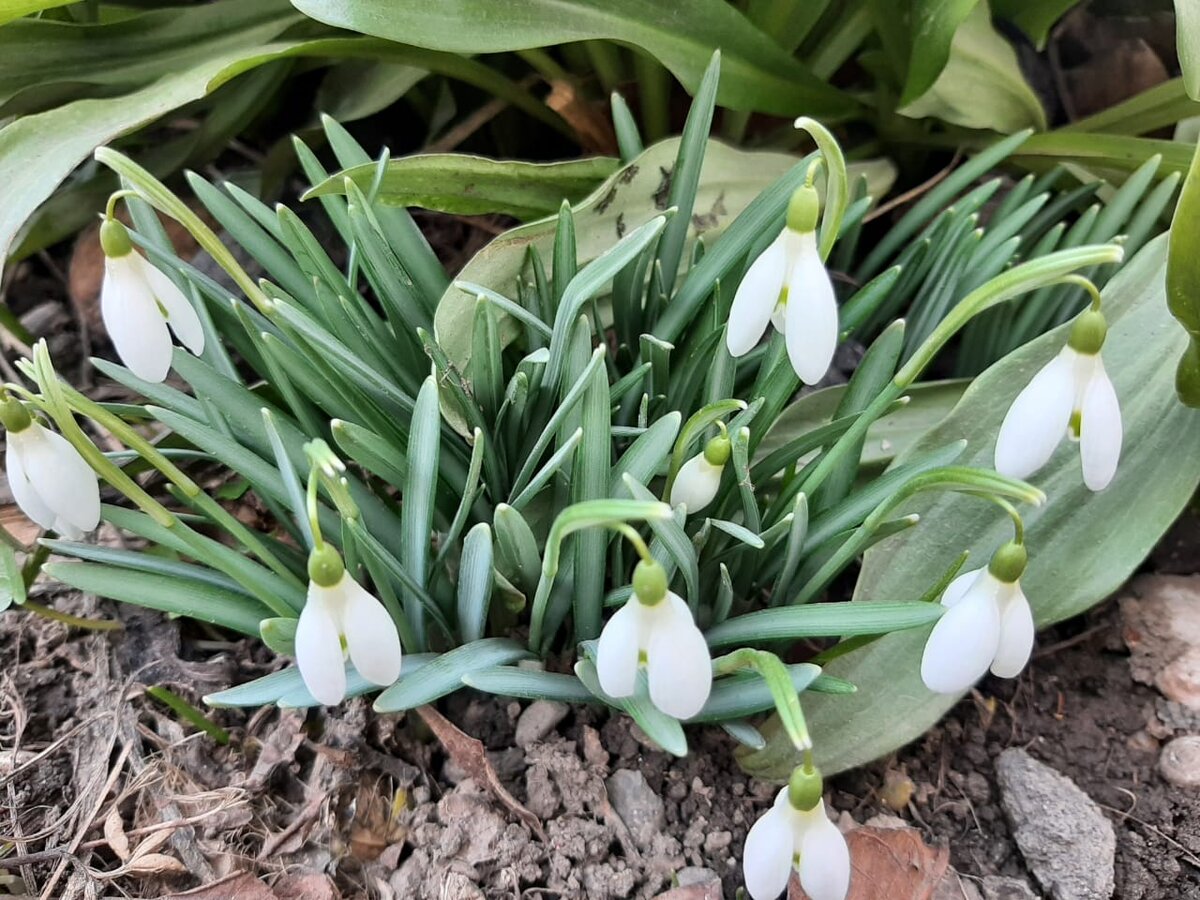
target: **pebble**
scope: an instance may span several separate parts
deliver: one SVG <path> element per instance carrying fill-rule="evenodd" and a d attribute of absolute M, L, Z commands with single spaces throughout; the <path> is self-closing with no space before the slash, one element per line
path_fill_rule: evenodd
<path fill-rule="evenodd" d="M 1037 896 L 1027 882 L 1021 878 L 998 876 L 993 875 L 984 877 L 979 884 L 979 889 L 983 900 L 1038 900 Z"/>
<path fill-rule="evenodd" d="M 534 743 L 544 740 L 566 716 L 570 708 L 565 704 L 553 701 L 536 700 L 521 712 L 516 724 L 514 742 L 516 746 L 523 749 Z"/>
<path fill-rule="evenodd" d="M 1200 736 L 1187 735 L 1172 740 L 1164 746 L 1159 759 L 1159 767 L 1161 775 L 1171 784 L 1184 788 L 1200 788 Z"/>
<path fill-rule="evenodd" d="M 650 786 L 641 772 L 622 769 L 613 773 L 606 781 L 610 802 L 627 827 L 638 845 L 644 847 L 649 845 L 655 836 L 666 824 L 665 807 L 662 799 Z"/>
<path fill-rule="evenodd" d="M 720 876 L 713 870 L 708 868 L 695 866 L 689 866 L 679 870 L 676 874 L 677 883 L 679 887 L 688 887 L 694 885 L 701 885 L 715 883 L 720 883 Z"/>
<path fill-rule="evenodd" d="M 1015 840 L 1028 867 L 1046 891 L 1056 900 L 1108 900 L 1114 893 L 1114 861 L 1116 842 L 1112 825 L 1099 808 L 1073 781 L 1018 748 L 1009 748 L 999 755 L 996 768 L 1002 803 L 1012 824 Z"/>

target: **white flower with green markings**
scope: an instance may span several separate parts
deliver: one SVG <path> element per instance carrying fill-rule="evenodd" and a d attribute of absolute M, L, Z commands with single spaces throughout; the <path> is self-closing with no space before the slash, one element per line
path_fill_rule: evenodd
<path fill-rule="evenodd" d="M 959 575 L 944 591 L 941 601 L 946 611 L 935 625 L 926 643 L 921 664 L 921 678 L 931 691 L 944 694 L 956 694 L 966 690 L 989 670 L 998 677 L 1014 678 L 1024 669 L 1031 655 L 1035 633 L 1032 611 L 1019 582 L 1028 558 L 1022 543 L 1009 542 L 997 550 L 988 566 Z"/>
<path fill-rule="evenodd" d="M 101 290 L 101 312 L 106 329 L 124 365 L 139 378 L 154 383 L 162 382 L 170 371 L 173 349 L 171 331 L 192 354 L 200 355 L 204 347 L 204 333 L 197 313 L 180 289 L 164 274 L 134 250 L 126 228 L 119 221 L 109 218 L 102 224 L 100 237 L 105 256 L 105 272 Z"/>
<path fill-rule="evenodd" d="M 673 507 L 683 505 L 687 513 L 699 512 L 713 502 L 719 490 L 723 472 L 731 454 L 731 441 L 723 434 L 708 441 L 703 451 L 689 459 L 680 469 L 671 487 L 669 501 Z"/>
<path fill-rule="evenodd" d="M 812 900 L 844 900 L 849 890 L 851 867 L 849 851 L 845 838 L 827 815 L 822 795 L 823 784 L 820 774 L 809 762 L 795 768 L 788 785 L 779 792 L 772 808 L 762 815 L 748 833 L 743 849 L 743 874 L 747 890 L 753 900 L 774 900 L 787 889 L 793 867 L 798 874 L 801 886 Z"/>
<path fill-rule="evenodd" d="M 309 555 L 309 582 L 306 604 L 300 615 L 295 637 L 295 656 L 305 685 L 313 698 L 323 705 L 333 705 L 342 701 L 346 693 L 345 659 L 347 655 L 360 675 L 373 684 L 388 687 L 400 677 L 402 649 L 396 628 L 389 614 L 379 600 L 350 577 L 339 554 L 325 543 Z"/>
<path fill-rule="evenodd" d="M 798 377 L 806 384 L 815 384 L 823 378 L 831 364 L 838 341 L 838 308 L 832 284 L 818 248 L 816 230 L 819 209 L 818 192 L 808 184 L 795 191 L 789 203 L 786 225 L 779 235 L 751 264 L 737 289 L 729 316 L 726 338 L 728 352 L 736 358 L 746 355 L 756 346 L 771 323 L 784 334 L 789 358 Z"/>
<path fill-rule="evenodd" d="M 60 435 L 35 422 L 22 404 L 11 397 L 0 402 L 0 416 L 7 431 L 5 468 L 13 498 L 26 516 L 38 525 L 71 540 L 78 540 L 98 527 L 100 515 L 99 483 L 95 473 L 76 448 Z"/>
<path fill-rule="evenodd" d="M 1004 419 L 998 435 L 995 452 L 995 468 L 1002 474 L 1022 478 L 1032 475 L 1046 464 L 1065 435 L 1079 443 L 1084 484 L 1093 491 L 1104 490 L 1115 476 L 1122 448 L 1123 430 L 1119 401 L 1099 354 L 1108 331 L 1104 315 L 1092 308 L 1078 318 L 1062 351 L 1041 369 L 1017 396 Z"/>
<path fill-rule="evenodd" d="M 595 665 L 600 688 L 613 698 L 629 697 L 635 693 L 639 669 L 645 666 L 650 699 L 659 710 L 677 719 L 689 719 L 698 713 L 708 700 L 712 685 L 712 668 L 709 650 L 686 602 L 668 589 L 666 573 L 662 566 L 651 559 L 639 562 L 633 576 L 633 594 L 622 608 L 613 615 L 603 629 L 596 648 Z"/>

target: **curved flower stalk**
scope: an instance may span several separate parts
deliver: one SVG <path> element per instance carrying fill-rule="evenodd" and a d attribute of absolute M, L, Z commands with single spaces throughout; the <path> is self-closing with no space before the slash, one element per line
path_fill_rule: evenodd
<path fill-rule="evenodd" d="M 78 540 L 98 527 L 100 515 L 99 483 L 96 474 L 76 449 L 65 438 L 35 422 L 20 402 L 10 397 L 0 402 L 0 417 L 7 432 L 5 467 L 13 497 L 26 516 L 44 529 L 52 530 L 71 540 Z"/>
<path fill-rule="evenodd" d="M 773 805 L 752 827 L 746 838 L 743 854 L 743 871 L 746 888 L 753 900 L 773 900 L 786 890 L 793 868 L 797 871 L 801 885 L 812 900 L 844 900 L 849 890 L 851 871 L 849 851 L 845 838 L 827 815 L 822 795 L 823 785 L 821 775 L 809 759 L 794 769 L 788 785 L 779 792 Z"/>
<path fill-rule="evenodd" d="M 687 513 L 696 513 L 711 504 L 719 490 L 723 471 L 731 456 L 731 442 L 725 433 L 723 424 L 718 423 L 722 430 L 721 435 L 708 441 L 703 451 L 684 463 L 671 487 L 669 500 L 672 507 L 683 505 Z"/>
<path fill-rule="evenodd" d="M 806 384 L 815 384 L 823 378 L 832 361 L 838 340 L 838 309 L 832 283 L 821 257 L 816 232 L 819 209 L 818 194 L 812 186 L 810 181 L 794 192 L 789 203 L 786 225 L 777 238 L 752 263 L 739 285 L 730 311 L 726 339 L 728 352 L 735 357 L 745 356 L 760 341 L 769 323 L 784 334 L 789 358 L 798 377 Z"/>
<path fill-rule="evenodd" d="M 1123 430 L 1119 402 L 1100 355 L 1107 331 L 1106 319 L 1098 309 L 1092 308 L 1078 317 L 1063 350 L 1039 371 L 1015 399 L 1000 428 L 995 451 L 995 468 L 1003 474 L 1021 478 L 1029 476 L 1046 464 L 1065 435 L 1079 443 L 1084 484 L 1094 492 L 1107 487 L 1115 475 L 1121 453 Z"/>
<path fill-rule="evenodd" d="M 947 610 L 934 627 L 926 643 L 921 664 L 921 679 L 932 692 L 954 694 L 965 691 L 990 669 L 997 677 L 1014 678 L 1023 670 L 1031 655 L 1035 633 L 1032 611 L 1020 585 L 1020 578 L 1026 568 L 1027 553 L 1019 539 L 1005 544 L 996 551 L 987 567 L 961 574 L 946 589 L 940 602 Z"/>
<path fill-rule="evenodd" d="M 603 691 L 613 698 L 631 697 L 635 692 L 639 667 L 646 667 L 650 699 L 659 710 L 677 719 L 688 719 L 697 714 L 708 700 L 712 685 L 712 667 L 708 647 L 685 601 L 668 590 L 666 574 L 662 566 L 647 555 L 637 565 L 633 578 L 633 594 L 623 607 L 613 615 L 603 629 L 597 645 L 595 661 L 598 680 Z"/>
<path fill-rule="evenodd" d="M 122 361 L 137 377 L 150 382 L 163 382 L 170 368 L 173 349 L 171 331 L 192 354 L 200 355 L 204 346 L 204 333 L 197 313 L 179 288 L 159 270 L 134 250 L 125 226 L 115 219 L 107 218 L 101 227 L 100 241 L 105 255 L 105 273 L 101 290 L 101 310 L 106 329 Z"/>
<path fill-rule="evenodd" d="M 295 637 L 296 661 L 306 688 L 319 703 L 331 706 L 343 701 L 346 691 L 345 659 L 347 654 L 361 676 L 374 684 L 387 687 L 399 678 L 403 651 L 394 623 L 380 601 L 350 577 L 339 554 L 331 546 L 324 544 L 313 550 L 309 558 L 309 583 L 306 603 L 300 614 Z"/>

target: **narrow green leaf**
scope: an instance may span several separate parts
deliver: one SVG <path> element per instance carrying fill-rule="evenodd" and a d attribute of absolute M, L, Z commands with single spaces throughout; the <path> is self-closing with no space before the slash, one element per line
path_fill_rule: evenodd
<path fill-rule="evenodd" d="M 593 660 L 587 657 L 576 661 L 574 670 L 577 677 L 591 693 L 611 706 L 625 711 L 651 740 L 666 752 L 678 757 L 686 757 L 688 750 L 686 737 L 679 721 L 659 711 L 649 699 L 644 670 L 638 674 L 639 689 L 633 696 L 625 698 L 613 698 L 604 693 L 600 687 Z"/>
<path fill-rule="evenodd" d="M 375 711 L 381 713 L 399 712 L 429 703 L 461 688 L 463 676 L 473 672 L 511 663 L 531 655 L 526 648 L 508 638 L 486 638 L 462 645 L 437 657 L 410 676 L 402 675 L 399 681 L 381 693 L 374 703 Z"/>
<path fill-rule="evenodd" d="M 532 700 L 547 700 L 570 704 L 591 703 L 603 703 L 602 699 L 595 697 L 576 676 L 505 665 L 473 671 L 462 676 L 462 682 L 466 686 L 498 696 Z"/>
<path fill-rule="evenodd" d="M 468 532 L 463 544 L 463 550 L 458 572 L 457 605 L 459 632 L 463 641 L 471 642 L 483 639 L 491 596 L 493 559 L 491 531 L 486 523 L 479 523 Z"/>
<path fill-rule="evenodd" d="M 704 637 L 712 648 L 780 640 L 885 633 L 927 625 L 937 620 L 944 610 L 940 605 L 918 602 L 889 602 L 855 603 L 845 601 L 762 610 L 729 619 L 709 630 Z"/>
<path fill-rule="evenodd" d="M 407 477 L 404 484 L 401 524 L 402 551 L 400 563 L 421 588 L 427 584 L 429 551 L 440 444 L 440 417 L 435 379 L 431 376 L 422 384 L 413 412 L 411 436 L 407 456 Z M 407 615 L 417 631 L 418 640 L 424 640 L 424 608 L 410 593 L 405 604 Z"/>

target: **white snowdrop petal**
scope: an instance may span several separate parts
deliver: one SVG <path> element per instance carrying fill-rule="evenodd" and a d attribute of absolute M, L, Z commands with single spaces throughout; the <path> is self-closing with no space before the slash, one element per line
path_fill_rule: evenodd
<path fill-rule="evenodd" d="M 1084 482 L 1091 491 L 1100 491 L 1107 487 L 1116 474 L 1122 446 L 1123 430 L 1119 403 L 1114 387 L 1098 358 L 1092 376 L 1084 394 L 1081 411 L 1080 449 Z"/>
<path fill-rule="evenodd" d="M 850 855 L 845 838 L 838 829 L 827 817 L 822 802 L 808 816 L 801 840 L 798 870 L 801 885 L 812 900 L 844 900 L 849 890 L 851 871 Z"/>
<path fill-rule="evenodd" d="M 59 517 L 55 521 L 53 530 L 62 537 L 67 540 L 76 541 L 80 540 L 84 537 L 85 532 L 66 519 Z"/>
<path fill-rule="evenodd" d="M 160 270 L 144 258 L 137 257 L 140 269 L 154 296 L 167 311 L 167 320 L 171 329 L 182 344 L 195 355 L 202 354 L 204 346 L 204 334 L 200 319 L 191 303 L 178 287 Z"/>
<path fill-rule="evenodd" d="M 670 504 L 675 507 L 683 503 L 689 513 L 695 513 L 708 506 L 715 498 L 719 490 L 723 468 L 710 464 L 701 452 L 690 459 L 681 467 L 673 484 L 670 496 Z"/>
<path fill-rule="evenodd" d="M 953 694 L 966 690 L 986 672 L 995 656 L 998 643 L 999 613 L 993 590 L 981 583 L 988 579 L 981 579 L 957 604 L 947 610 L 935 625 L 925 646 L 921 664 L 921 679 L 930 690 L 938 693 Z"/>
<path fill-rule="evenodd" d="M 960 574 L 954 578 L 944 591 L 940 601 L 942 605 L 948 608 L 957 604 L 967 593 L 971 587 L 986 570 L 986 566 Z"/>
<path fill-rule="evenodd" d="M 315 700 L 324 705 L 334 705 L 344 700 L 346 689 L 346 678 L 344 658 L 337 622 L 330 606 L 330 598 L 326 594 L 327 589 L 310 583 L 306 604 L 299 617 L 295 638 L 295 655 L 304 684 Z"/>
<path fill-rule="evenodd" d="M 1005 589 L 999 629 L 999 640 L 996 654 L 991 666 L 992 673 L 998 677 L 1015 678 L 1026 666 L 1030 658 L 1035 636 L 1035 626 L 1030 606 L 1018 583 Z"/>
<path fill-rule="evenodd" d="M 611 697 L 618 698 L 630 696 L 634 693 L 636 686 L 639 655 L 638 636 L 638 600 L 631 598 L 623 607 L 615 612 L 603 628 L 597 644 L 595 661 L 597 677 L 602 690 Z"/>
<path fill-rule="evenodd" d="M 98 525 L 100 513 L 99 485 L 96 475 L 70 443 L 60 435 L 35 424 L 29 427 L 41 430 L 36 443 L 30 445 L 21 462 L 26 476 L 33 486 L 42 502 L 53 512 L 56 519 L 67 521 L 80 531 L 91 531 Z"/>
<path fill-rule="evenodd" d="M 347 574 L 343 573 L 342 579 L 335 589 L 341 592 L 343 605 L 341 627 L 344 634 L 351 662 L 363 677 L 374 684 L 382 686 L 392 685 L 400 676 L 402 658 L 402 649 L 395 625 L 382 603 Z"/>
<path fill-rule="evenodd" d="M 785 320 L 785 339 L 790 360 L 796 373 L 805 384 L 815 384 L 823 378 L 832 362 L 838 341 L 838 309 L 833 287 L 826 269 L 820 258 L 814 234 L 801 235 L 803 243 L 799 249 L 789 281 Z"/>
<path fill-rule="evenodd" d="M 730 312 L 726 337 L 728 352 L 735 357 L 743 356 L 756 346 L 764 333 L 778 302 L 785 278 L 786 254 L 782 232 L 750 266 L 737 289 Z"/>
<path fill-rule="evenodd" d="M 26 473 L 22 458 L 31 449 L 29 439 L 25 437 L 25 433 L 9 433 L 7 438 L 6 459 L 6 473 L 14 499 L 24 514 L 42 528 L 55 530 L 57 515 L 40 496 Z M 34 451 L 41 445 L 38 441 L 34 446 Z M 30 428 L 41 428 L 33 424 Z"/>
<path fill-rule="evenodd" d="M 107 259 L 101 293 L 101 310 L 105 327 L 122 362 L 136 376 L 146 381 L 157 383 L 165 379 L 171 364 L 172 344 L 166 321 L 158 307 L 148 284 L 141 276 L 131 255 Z"/>
<path fill-rule="evenodd" d="M 669 615 L 659 617 L 655 622 L 647 650 L 647 668 L 650 697 L 655 706 L 663 712 L 678 719 L 688 719 L 697 714 L 708 700 L 712 685 L 712 673 L 710 652 L 702 634 L 696 626 L 685 601 L 674 594 L 669 594 L 664 603 L 670 603 Z"/>
<path fill-rule="evenodd" d="M 761 816 L 747 834 L 743 851 L 743 876 L 746 888 L 753 900 L 773 900 L 786 890 L 791 873 L 794 842 L 794 832 L 787 810 L 776 805 Z"/>
<path fill-rule="evenodd" d="M 1064 436 L 1071 416 L 1074 397 L 1074 350 L 1066 349 L 1043 367 L 1017 396 L 1001 424 L 995 451 L 995 468 L 999 473 L 1016 478 L 1025 478 L 1045 465 Z"/>

